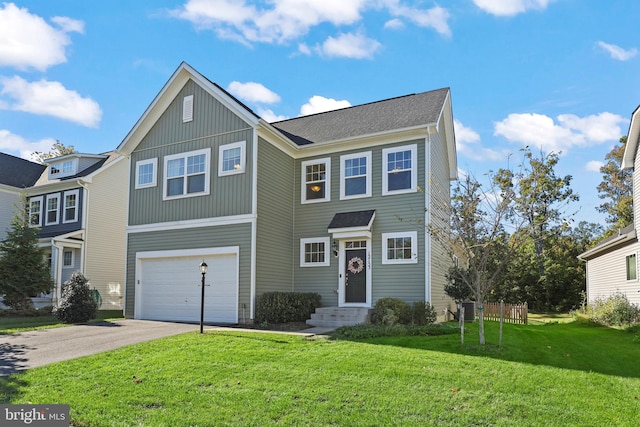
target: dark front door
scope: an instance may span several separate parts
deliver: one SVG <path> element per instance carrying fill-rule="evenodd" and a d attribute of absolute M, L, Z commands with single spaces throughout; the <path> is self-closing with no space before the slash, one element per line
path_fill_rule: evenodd
<path fill-rule="evenodd" d="M 345 266 L 345 303 L 366 303 L 366 249 L 362 248 L 363 249 L 347 249 L 345 252 L 346 265 Z"/>

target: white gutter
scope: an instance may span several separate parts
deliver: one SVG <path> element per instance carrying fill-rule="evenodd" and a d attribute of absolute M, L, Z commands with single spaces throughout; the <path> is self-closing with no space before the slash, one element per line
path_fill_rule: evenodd
<path fill-rule="evenodd" d="M 425 147 L 425 180 L 424 184 L 425 192 L 425 228 L 424 232 L 425 238 L 425 301 L 433 305 L 431 298 L 431 237 L 428 228 L 430 226 L 431 210 L 431 193 L 432 189 L 429 185 L 431 172 L 430 157 L 431 142 L 430 133 L 430 127 L 427 127 L 427 137 Z"/>
<path fill-rule="evenodd" d="M 89 231 L 88 224 L 88 213 L 89 189 L 87 184 L 88 183 L 81 179 L 77 179 L 77 183 L 85 190 L 85 194 L 83 198 L 83 202 L 82 221 L 81 228 L 84 230 L 83 241 L 81 248 L 81 271 L 83 275 L 86 275 L 86 249 L 88 238 Z"/>

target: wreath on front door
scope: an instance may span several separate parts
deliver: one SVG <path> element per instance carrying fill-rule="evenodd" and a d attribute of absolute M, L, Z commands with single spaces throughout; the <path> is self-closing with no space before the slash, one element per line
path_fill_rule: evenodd
<path fill-rule="evenodd" d="M 349 260 L 347 267 L 347 268 L 351 273 L 356 274 L 361 273 L 364 268 L 364 264 L 363 260 L 359 257 L 353 257 L 353 258 Z"/>

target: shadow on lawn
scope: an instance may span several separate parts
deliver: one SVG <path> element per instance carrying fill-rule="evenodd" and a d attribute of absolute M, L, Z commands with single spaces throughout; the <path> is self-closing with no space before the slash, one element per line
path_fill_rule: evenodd
<path fill-rule="evenodd" d="M 494 359 L 511 362 L 539 365 L 632 378 L 639 378 L 638 355 L 640 351 L 640 335 L 625 331 L 578 323 L 554 323 L 542 325 L 521 325 L 505 324 L 503 330 L 503 342 L 499 347 L 499 322 L 485 321 L 486 345 L 479 345 L 477 323 L 465 325 L 465 343 L 461 344 L 460 334 L 428 337 L 420 336 L 387 337 L 365 340 L 366 343 L 386 345 Z"/>
<path fill-rule="evenodd" d="M 24 363 L 28 360 L 25 356 L 28 350 L 32 350 L 27 346 L 22 344 L 0 343 L 0 377 L 6 376 L 16 372 L 25 367 Z"/>

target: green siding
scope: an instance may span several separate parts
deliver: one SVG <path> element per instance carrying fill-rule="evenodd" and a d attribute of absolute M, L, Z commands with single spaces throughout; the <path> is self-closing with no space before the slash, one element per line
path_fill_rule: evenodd
<path fill-rule="evenodd" d="M 135 280 L 136 254 L 139 252 L 221 247 L 234 246 L 239 246 L 239 310 L 238 319 L 243 320 L 242 305 L 246 304 L 246 317 L 249 318 L 251 274 L 251 223 L 211 227 L 195 228 L 183 230 L 168 230 L 157 232 L 139 233 L 129 234 L 127 245 L 126 296 L 125 317 L 133 317 L 135 304 Z M 197 268 L 193 273 L 196 281 L 200 277 Z"/>
<path fill-rule="evenodd" d="M 252 157 L 254 129 L 193 82 L 189 81 L 131 155 L 129 225 L 134 225 L 246 214 L 252 213 Z M 163 201 L 163 188 L 164 156 L 197 150 L 210 148 L 210 195 Z M 246 173 L 218 177 L 219 146 L 239 141 L 246 141 Z M 157 158 L 157 185 L 151 188 L 135 189 L 135 167 L 138 160 Z M 182 102 L 185 95 L 194 95 L 194 109 L 193 122 L 182 123 Z"/>
<path fill-rule="evenodd" d="M 292 269 L 296 254 L 293 242 L 293 217 L 294 207 L 293 203 L 294 185 L 292 178 L 294 171 L 294 160 L 290 157 L 266 141 L 259 139 L 258 146 L 258 189 L 256 261 L 256 291 L 257 297 L 265 292 L 278 291 L 293 291 L 293 274 Z"/>
<path fill-rule="evenodd" d="M 301 162 L 312 158 L 297 159 L 295 175 L 296 188 L 295 192 L 296 204 L 294 239 L 294 254 L 295 290 L 305 292 L 315 291 L 321 294 L 323 306 L 338 305 L 338 296 L 335 291 L 338 287 L 338 259 L 331 255 L 330 266 L 320 267 L 299 267 L 299 242 L 301 238 L 323 237 L 330 236 L 327 229 L 330 222 L 336 213 L 372 209 L 376 209 L 376 215 L 372 228 L 372 304 L 382 297 L 397 297 L 410 301 L 425 300 L 424 227 L 424 216 L 425 196 L 424 192 L 382 196 L 382 149 L 390 147 L 417 144 L 418 150 L 418 184 L 425 182 L 424 162 L 425 152 L 425 140 L 414 140 L 400 143 L 373 147 L 369 150 L 357 150 L 331 155 L 331 202 L 300 204 L 301 172 Z M 372 151 L 372 197 L 347 200 L 340 200 L 340 155 Z M 382 265 L 382 233 L 408 231 L 418 230 L 418 264 Z M 324 155 L 316 158 L 328 157 Z"/>

